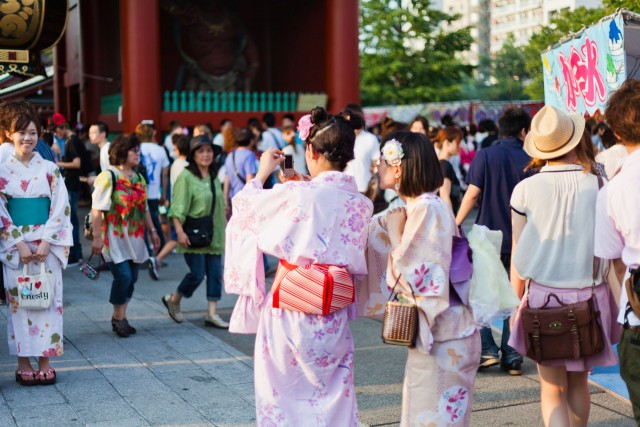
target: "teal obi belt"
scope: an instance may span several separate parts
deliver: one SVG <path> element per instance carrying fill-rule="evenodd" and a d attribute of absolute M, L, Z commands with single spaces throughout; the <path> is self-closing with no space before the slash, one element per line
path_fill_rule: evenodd
<path fill-rule="evenodd" d="M 48 197 L 39 197 L 37 198 L 11 198 L 7 200 L 7 207 L 13 223 L 17 226 L 34 225 L 41 225 L 46 223 L 49 218 L 49 214 L 51 202 Z"/>

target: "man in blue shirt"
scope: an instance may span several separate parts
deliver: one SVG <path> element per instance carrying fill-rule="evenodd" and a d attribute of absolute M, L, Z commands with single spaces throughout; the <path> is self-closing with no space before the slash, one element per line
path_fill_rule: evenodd
<path fill-rule="evenodd" d="M 531 118 L 522 108 L 510 108 L 504 111 L 498 122 L 500 138 L 490 147 L 479 151 L 474 158 L 466 178 L 468 186 L 456 218 L 458 225 L 462 224 L 479 199 L 480 206 L 475 224 L 483 225 L 492 230 L 502 230 L 503 238 L 501 252 L 501 260 L 509 274 L 510 270 L 512 239 L 510 200 L 514 187 L 522 180 L 531 174 L 524 170 L 531 159 L 523 149 L 523 142 L 530 126 Z M 511 375 L 521 375 L 522 356 L 507 344 L 510 335 L 509 318 L 504 320 L 500 349 L 493 339 L 491 327 L 481 329 L 482 349 L 480 368 L 487 368 L 498 364 Z M 503 357 L 499 358 L 498 350 L 502 352 Z"/>

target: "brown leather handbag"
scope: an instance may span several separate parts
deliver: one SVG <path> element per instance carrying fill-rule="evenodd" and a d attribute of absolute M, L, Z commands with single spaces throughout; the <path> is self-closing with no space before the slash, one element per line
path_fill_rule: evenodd
<path fill-rule="evenodd" d="M 589 299 L 572 304 L 563 304 L 556 295 L 552 293 L 548 295 L 543 306 L 539 308 L 531 308 L 528 303 L 521 311 L 522 326 L 526 334 L 526 356 L 538 362 L 561 359 L 577 359 L 597 354 L 604 349 L 603 331 L 600 322 L 600 313 L 597 308 L 594 296 L 595 283 L 592 283 L 592 294 Z M 552 297 L 559 303 L 561 307 L 546 308 Z"/>
<path fill-rule="evenodd" d="M 418 312 L 414 294 L 412 288 L 413 303 L 397 301 L 398 297 L 395 291 L 401 276 L 399 276 L 391 293 L 385 308 L 382 331 L 382 340 L 387 344 L 414 347 L 418 328 Z"/>

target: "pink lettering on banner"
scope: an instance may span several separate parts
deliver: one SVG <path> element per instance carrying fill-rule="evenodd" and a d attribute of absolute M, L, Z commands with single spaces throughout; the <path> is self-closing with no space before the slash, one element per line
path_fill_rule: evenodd
<path fill-rule="evenodd" d="M 606 99 L 606 88 L 601 74 L 598 69 L 598 47 L 596 43 L 585 36 L 585 42 L 581 47 L 579 52 L 573 45 L 570 49 L 569 59 L 560 52 L 558 56 L 566 89 L 565 100 L 565 104 L 568 111 L 577 111 L 577 97 L 582 96 L 585 106 L 590 107 L 595 106 L 597 101 L 604 102 Z"/>
<path fill-rule="evenodd" d="M 603 79 L 598 69 L 598 47 L 596 43 L 585 36 L 585 44 L 581 47 L 582 55 L 572 46 L 570 55 L 572 68 L 574 71 L 576 80 L 583 97 L 585 104 L 590 107 L 596 105 L 596 97 L 603 103 L 606 99 L 606 91 Z"/>
<path fill-rule="evenodd" d="M 577 107 L 577 97 L 579 94 L 578 88 L 576 83 L 574 77 L 571 67 L 567 58 L 560 52 L 558 58 L 561 65 L 562 73 L 566 89 L 565 102 L 566 107 L 568 111 L 576 111 Z"/>

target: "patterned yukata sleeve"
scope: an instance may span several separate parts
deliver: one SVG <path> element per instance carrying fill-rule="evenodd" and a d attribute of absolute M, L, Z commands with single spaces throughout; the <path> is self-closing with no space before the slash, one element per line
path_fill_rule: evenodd
<path fill-rule="evenodd" d="M 432 329 L 436 323 L 436 318 L 449 307 L 449 270 L 451 262 L 451 251 L 454 229 L 451 216 L 440 198 L 420 198 L 407 211 L 407 219 L 400 245 L 390 252 L 386 279 L 388 287 L 392 289 L 400 275 L 398 290 L 406 300 L 412 300 L 411 288 L 415 294 L 420 316 L 419 333 L 420 348 L 430 351 L 433 341 Z"/>
<path fill-rule="evenodd" d="M 7 206 L 6 195 L 1 193 L 0 194 L 0 219 L 2 223 L 2 228 L 0 231 L 0 261 L 2 262 L 12 269 L 17 269 L 19 264 L 19 259 L 16 244 L 24 240 L 24 238 L 17 226 L 15 226 L 9 214 Z"/>
<path fill-rule="evenodd" d="M 307 183 L 276 185 L 273 189 L 263 190 L 261 181 L 257 178 L 248 182 L 245 186 L 233 199 L 233 214 L 227 226 L 226 233 L 224 280 L 226 292 L 240 295 L 231 318 L 230 332 L 255 333 L 258 325 L 259 313 L 266 298 L 264 265 L 262 246 L 269 242 L 271 255 L 284 258 L 286 254 L 292 254 L 286 259 L 292 263 L 302 263 L 297 256 L 295 238 L 298 216 L 305 215 L 304 208 L 294 212 L 283 213 L 286 206 L 299 206 L 303 204 L 297 199 L 302 192 L 297 187 L 313 184 Z"/>
<path fill-rule="evenodd" d="M 369 224 L 368 229 L 368 236 L 366 253 L 367 275 L 357 278 L 358 306 L 358 315 L 366 317 L 379 317 L 383 315 L 386 302 L 389 296 L 389 291 L 386 284 L 386 273 L 391 245 L 386 227 L 386 215 L 381 215 L 373 218 Z"/>
<path fill-rule="evenodd" d="M 42 239 L 54 245 L 65 247 L 73 246 L 72 227 L 70 220 L 70 207 L 66 187 L 57 166 L 52 165 L 52 170 L 47 172 L 47 180 L 49 184 L 51 192 L 51 206 L 48 221 L 45 223 L 42 235 Z"/>

